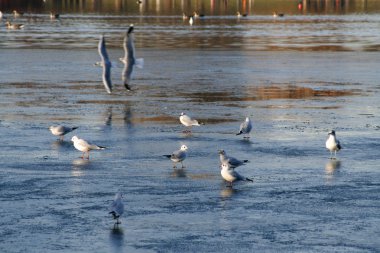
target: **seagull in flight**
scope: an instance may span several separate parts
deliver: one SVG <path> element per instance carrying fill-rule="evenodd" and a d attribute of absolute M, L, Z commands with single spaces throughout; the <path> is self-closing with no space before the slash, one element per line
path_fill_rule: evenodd
<path fill-rule="evenodd" d="M 112 92 L 111 72 L 111 65 L 112 65 L 109 59 L 106 49 L 106 44 L 104 36 L 102 35 L 100 38 L 98 46 L 98 51 L 101 58 L 101 62 L 100 64 L 103 68 L 102 80 L 106 90 L 109 94 Z"/>
<path fill-rule="evenodd" d="M 122 78 L 125 88 L 130 91 L 131 90 L 129 85 L 131 80 L 133 69 L 135 65 L 139 68 L 142 68 L 144 63 L 144 59 L 142 58 L 136 59 L 135 57 L 134 36 L 133 32 L 134 30 L 134 26 L 132 23 L 129 28 L 124 37 L 123 47 L 125 53 L 124 58 L 119 59 L 124 63 L 124 67 L 122 73 Z"/>

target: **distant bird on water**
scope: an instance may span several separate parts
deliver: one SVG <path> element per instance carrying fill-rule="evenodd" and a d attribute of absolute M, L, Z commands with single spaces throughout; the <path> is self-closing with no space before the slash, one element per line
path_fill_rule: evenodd
<path fill-rule="evenodd" d="M 8 20 L 6 23 L 7 29 L 11 29 L 15 30 L 24 28 L 24 24 L 18 24 L 10 23 Z"/>
<path fill-rule="evenodd" d="M 243 123 L 241 123 L 239 131 L 236 135 L 238 135 L 245 134 L 244 138 L 249 138 L 249 134 L 252 128 L 252 124 L 249 118 L 247 116 L 245 120 Z"/>
<path fill-rule="evenodd" d="M 104 147 L 93 144 L 91 144 L 84 140 L 77 137 L 78 136 L 73 136 L 71 140 L 72 140 L 73 143 L 75 148 L 80 151 L 83 152 L 82 157 L 83 160 L 85 157 L 86 152 L 87 154 L 87 159 L 89 159 L 89 152 L 92 150 L 101 150 L 106 148 Z"/>
<path fill-rule="evenodd" d="M 102 78 L 106 91 L 110 94 L 112 91 L 111 72 L 111 63 L 108 56 L 106 49 L 106 44 L 104 36 L 102 35 L 100 38 L 98 46 L 98 51 L 101 58 L 101 62 L 100 64 L 103 68 Z"/>
<path fill-rule="evenodd" d="M 78 128 L 79 127 L 69 127 L 61 125 L 57 125 L 59 126 L 50 126 L 49 129 L 53 135 L 58 136 L 59 136 L 61 141 L 63 141 L 64 137 L 66 134 L 71 132 Z"/>
<path fill-rule="evenodd" d="M 122 78 L 124 85 L 127 90 L 131 90 L 129 85 L 131 80 L 132 76 L 133 69 L 135 65 L 139 68 L 143 68 L 144 60 L 143 58 L 136 59 L 135 57 L 134 36 L 134 27 L 132 23 L 129 28 L 124 37 L 123 47 L 125 52 L 124 56 L 125 57 L 120 60 L 124 63 L 124 67 L 122 73 Z"/>
<path fill-rule="evenodd" d="M 243 17 L 247 17 L 247 14 L 246 13 L 242 14 L 241 14 L 238 10 L 236 14 L 238 18 Z"/>
<path fill-rule="evenodd" d="M 4 18 L 3 17 L 3 14 L 1 10 L 0 12 L 0 19 Z"/>
<path fill-rule="evenodd" d="M 282 13 L 273 12 L 273 17 L 276 17 L 274 18 L 279 17 L 284 17 L 284 15 L 286 14 Z"/>
<path fill-rule="evenodd" d="M 338 150 L 342 149 L 342 148 L 339 141 L 336 139 L 336 135 L 334 130 L 333 130 L 328 133 L 328 139 L 326 141 L 326 147 L 330 152 L 330 159 L 336 159 L 336 154 Z M 333 157 L 332 153 L 335 152 L 335 156 Z"/>
<path fill-rule="evenodd" d="M 115 197 L 109 208 L 109 214 L 112 214 L 114 220 L 116 220 L 115 226 L 117 226 L 122 223 L 119 221 L 120 217 L 124 212 L 124 205 L 122 201 L 122 193 L 118 192 L 119 193 L 116 193 Z"/>
<path fill-rule="evenodd" d="M 249 178 L 245 177 L 241 175 L 237 172 L 227 163 L 222 163 L 221 168 L 221 175 L 223 178 L 225 180 L 231 184 L 229 185 L 232 189 L 233 183 L 233 182 L 240 181 L 248 181 L 253 182 L 253 180 Z"/>
<path fill-rule="evenodd" d="M 23 12 L 19 12 L 16 10 L 15 10 L 11 13 L 13 13 L 14 17 L 18 17 L 23 15 L 24 13 Z"/>
<path fill-rule="evenodd" d="M 60 14 L 58 13 L 56 13 L 50 12 L 50 18 L 53 19 L 59 19 L 60 18 Z"/>

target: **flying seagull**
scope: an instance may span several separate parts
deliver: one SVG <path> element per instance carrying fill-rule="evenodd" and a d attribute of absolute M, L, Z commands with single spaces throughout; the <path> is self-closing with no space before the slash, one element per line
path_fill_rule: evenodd
<path fill-rule="evenodd" d="M 125 57 L 120 60 L 124 63 L 124 66 L 122 74 L 122 78 L 124 85 L 127 90 L 131 90 L 129 85 L 131 80 L 133 69 L 135 64 L 138 68 L 142 68 L 144 63 L 144 59 L 142 58 L 136 59 L 135 56 L 134 39 L 134 35 L 133 33 L 134 27 L 132 23 L 129 28 L 124 37 L 124 41 L 123 44 L 125 55 L 123 56 Z"/>
<path fill-rule="evenodd" d="M 100 38 L 98 46 L 98 51 L 101 58 L 101 62 L 100 64 L 103 68 L 102 80 L 106 90 L 109 94 L 112 92 L 111 72 L 111 63 L 108 56 L 106 49 L 106 44 L 104 36 L 102 35 Z"/>

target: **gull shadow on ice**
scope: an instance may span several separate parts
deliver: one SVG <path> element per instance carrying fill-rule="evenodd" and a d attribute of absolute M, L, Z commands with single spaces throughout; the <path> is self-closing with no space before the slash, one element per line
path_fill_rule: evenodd
<path fill-rule="evenodd" d="M 123 252 L 124 237 L 124 233 L 122 228 L 118 227 L 113 227 L 110 232 L 109 238 L 111 246 L 115 249 L 114 250 L 118 252 L 118 251 Z"/>

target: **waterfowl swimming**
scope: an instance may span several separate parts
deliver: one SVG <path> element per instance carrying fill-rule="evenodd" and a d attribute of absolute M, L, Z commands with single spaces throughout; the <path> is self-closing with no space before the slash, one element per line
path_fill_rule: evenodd
<path fill-rule="evenodd" d="M 247 14 L 246 13 L 242 14 L 238 11 L 237 12 L 237 17 L 247 17 Z"/>
<path fill-rule="evenodd" d="M 284 13 L 281 13 L 273 12 L 273 17 L 284 17 Z"/>
<path fill-rule="evenodd" d="M 50 18 L 53 19 L 59 19 L 60 18 L 60 14 L 58 13 L 56 13 L 50 12 Z"/>
<path fill-rule="evenodd" d="M 18 24 L 10 23 L 8 20 L 6 23 L 7 28 L 10 29 L 14 29 L 14 30 L 18 29 L 22 29 L 24 26 L 24 24 Z"/>

